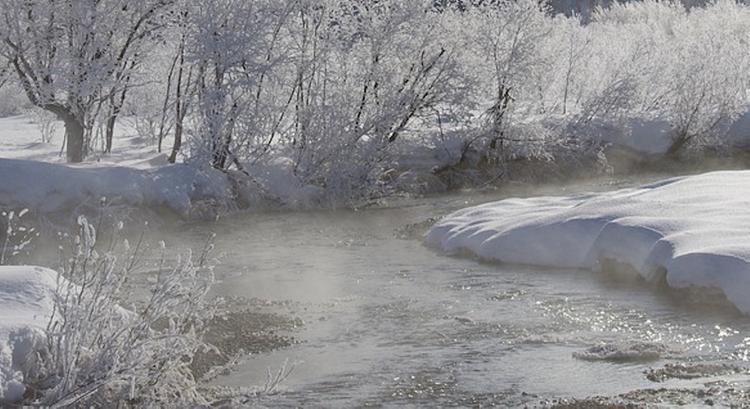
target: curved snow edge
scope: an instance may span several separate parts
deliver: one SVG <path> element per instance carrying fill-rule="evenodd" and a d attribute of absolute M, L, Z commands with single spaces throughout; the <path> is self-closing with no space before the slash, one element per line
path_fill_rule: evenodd
<path fill-rule="evenodd" d="M 664 280 L 673 288 L 702 287 L 720 289 L 729 301 L 745 314 L 750 314 L 750 231 L 750 171 L 727 171 L 671 179 L 639 187 L 609 192 L 562 197 L 546 197 L 523 199 L 509 199 L 457 211 L 433 226 L 426 236 L 426 243 L 448 252 L 467 251 L 487 260 L 548 267 L 579 268 L 600 271 L 602 260 L 613 260 L 630 266 L 649 282 Z"/>

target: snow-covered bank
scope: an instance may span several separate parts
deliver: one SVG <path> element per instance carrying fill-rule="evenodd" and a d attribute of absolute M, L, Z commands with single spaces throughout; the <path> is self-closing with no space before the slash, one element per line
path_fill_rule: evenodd
<path fill-rule="evenodd" d="M 426 238 L 427 243 L 449 252 L 468 251 L 484 259 L 520 264 L 601 270 L 603 262 L 613 261 L 629 265 L 648 281 L 657 282 L 665 280 L 668 285 L 675 288 L 702 287 L 720 289 L 733 304 L 744 313 L 750 314 L 750 191 L 750 171 L 725 171 L 670 179 L 640 187 L 609 192 L 563 197 L 543 197 L 524 199 L 510 199 L 469 208 L 451 214 L 432 228 Z"/>
<path fill-rule="evenodd" d="M 116 166 L 78 167 L 35 161 L 0 158 L 0 206 L 8 208 L 25 208 L 45 214 L 101 206 L 103 198 L 107 205 L 123 205 L 132 207 L 167 208 L 184 217 L 189 216 L 195 202 L 208 200 L 223 202 L 230 196 L 232 190 L 230 181 L 223 172 L 180 164 L 164 166 L 151 169 L 140 169 Z"/>
<path fill-rule="evenodd" d="M 58 278 L 56 272 L 41 267 L 21 266 L 1 266 L 0 271 L 0 402 L 15 402 L 20 400 L 25 391 L 22 373 L 28 354 L 34 347 L 35 331 L 44 329 L 54 308 L 54 297 Z"/>

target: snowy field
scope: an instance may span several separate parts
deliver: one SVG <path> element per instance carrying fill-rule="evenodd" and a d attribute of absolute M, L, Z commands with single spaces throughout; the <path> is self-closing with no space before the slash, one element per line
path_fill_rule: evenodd
<path fill-rule="evenodd" d="M 166 154 L 157 152 L 155 142 L 138 136 L 127 120 L 117 128 L 112 153 L 95 155 L 84 164 L 70 165 L 64 163 L 65 158 L 59 154 L 64 135 L 60 132 L 54 132 L 50 140 L 43 143 L 39 127 L 33 118 L 23 115 L 0 119 L 0 134 L 4 143 L 0 147 L 0 176 L 5 181 L 0 187 L 0 204 L 5 208 L 21 210 L 25 208 L 41 214 L 58 214 L 64 212 L 80 213 L 93 210 L 102 205 L 157 209 L 166 208 L 184 218 L 190 217 L 194 203 L 203 200 L 224 201 L 231 195 L 229 181 L 223 173 L 212 169 L 203 169 L 182 164 L 167 165 Z M 62 128 L 62 123 L 54 123 L 56 131 Z"/>
<path fill-rule="evenodd" d="M 133 118 L 122 118 L 116 125 L 111 153 L 104 153 L 99 141 L 94 141 L 91 154 L 84 163 L 66 164 L 65 154 L 61 149 L 64 142 L 63 122 L 57 121 L 47 122 L 44 129 L 37 117 L 25 114 L 0 118 L 0 178 L 7 181 L 0 186 L 0 206 L 9 209 L 28 209 L 41 215 L 58 215 L 62 213 L 91 215 L 101 205 L 126 209 L 168 210 L 183 219 L 204 218 L 205 203 L 216 208 L 208 211 L 209 215 L 230 209 L 248 208 L 258 210 L 278 207 L 297 209 L 326 207 L 334 203 L 319 186 L 305 184 L 294 172 L 294 161 L 282 156 L 258 163 L 245 163 L 247 178 L 235 171 L 224 172 L 194 163 L 185 164 L 178 155 L 178 164 L 168 164 L 166 152 L 172 147 L 171 134 L 164 139 L 165 152 L 158 153 L 156 140 L 139 135 Z M 398 161 L 402 175 L 396 183 L 399 187 L 411 188 L 412 179 L 431 174 L 432 169 L 457 161 L 462 143 L 454 138 L 437 142 L 439 146 L 417 142 L 405 146 Z M 437 181 L 430 189 L 441 191 L 446 188 Z"/>
<path fill-rule="evenodd" d="M 467 251 L 483 259 L 510 263 L 554 267 L 601 270 L 604 263 L 611 261 L 628 265 L 649 282 L 664 282 L 675 288 L 700 287 L 718 289 L 742 312 L 750 314 L 750 208 L 750 171 L 726 171 L 671 179 L 641 187 L 610 192 L 561 197 L 543 197 L 524 199 L 510 199 L 465 209 L 450 215 L 433 227 L 426 238 L 427 243 L 452 253 Z"/>
<path fill-rule="evenodd" d="M 65 153 L 61 152 L 64 136 L 64 127 L 61 121 L 50 121 L 43 132 L 39 119 L 28 114 L 0 118 L 0 138 L 4 141 L 0 145 L 0 158 L 21 159 L 57 163 L 65 163 Z M 124 118 L 116 124 L 112 152 L 108 154 L 101 154 L 101 148 L 94 143 L 94 151 L 92 155 L 83 166 L 109 166 L 116 165 L 144 169 L 167 164 L 167 155 L 158 153 L 156 146 L 156 141 L 140 136 L 134 126 L 132 119 Z M 164 140 L 164 147 L 170 147 L 172 142 L 170 137 Z M 43 141 L 43 135 L 48 136 L 47 140 Z"/>
<path fill-rule="evenodd" d="M 297 184 L 288 160 L 281 158 L 266 164 L 249 167 L 253 182 L 233 186 L 226 173 L 203 166 L 179 163 L 169 165 L 166 153 L 158 153 L 155 140 L 139 136 L 132 119 L 123 118 L 115 129 L 112 152 L 104 155 L 94 142 L 94 152 L 84 163 L 68 164 L 60 150 L 64 140 L 62 122 L 54 121 L 50 140 L 42 142 L 42 131 L 36 118 L 26 115 L 17 115 L 0 119 L 0 176 L 5 182 L 0 187 L 0 206 L 11 209 L 28 209 L 38 214 L 53 215 L 68 212 L 74 215 L 83 213 L 89 215 L 100 206 L 155 210 L 166 209 L 184 219 L 206 216 L 195 213 L 201 202 L 219 208 L 269 205 L 264 199 L 277 199 L 276 205 L 295 207 L 312 205 L 319 193 L 314 187 Z M 164 139 L 164 146 L 167 151 L 172 142 L 170 137 Z"/>

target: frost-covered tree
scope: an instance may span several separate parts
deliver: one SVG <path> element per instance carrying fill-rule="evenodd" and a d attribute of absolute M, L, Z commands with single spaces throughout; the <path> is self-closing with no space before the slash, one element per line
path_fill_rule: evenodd
<path fill-rule="evenodd" d="M 500 160 L 509 155 L 509 145 L 526 143 L 518 139 L 519 135 L 508 135 L 516 113 L 525 116 L 536 113 L 543 104 L 540 98 L 540 87 L 548 85 L 539 82 L 543 73 L 552 67 L 544 53 L 545 40 L 551 33 L 551 19 L 544 5 L 534 0 L 481 2 L 467 6 L 462 10 L 452 12 L 454 36 L 461 39 L 463 49 L 462 60 L 464 69 L 476 78 L 471 94 L 478 104 L 483 107 L 487 140 L 486 147 L 487 159 Z"/>
<path fill-rule="evenodd" d="M 348 196 L 368 195 L 367 190 L 376 189 L 380 178 L 390 165 L 392 148 L 419 117 L 432 114 L 432 109 L 449 100 L 460 89 L 455 81 L 458 73 L 453 45 L 446 40 L 442 16 L 432 11 L 429 2 L 382 1 L 352 2 L 330 2 L 325 9 L 310 7 L 296 18 L 310 21 L 297 24 L 293 34 L 295 41 L 293 68 L 297 78 L 294 94 L 294 115 L 285 135 L 298 177 L 305 182 L 321 185 L 333 195 Z"/>
<path fill-rule="evenodd" d="M 582 142 L 587 129 L 602 125 L 625 128 L 632 118 L 669 122 L 674 142 L 671 153 L 706 144 L 711 136 L 717 138 L 748 101 L 748 6 L 728 0 L 690 8 L 676 2 L 644 1 L 587 8 L 587 16 L 552 15 L 547 3 L 530 0 L 245 0 L 147 0 L 54 0 L 50 1 L 0 0 L 5 23 L 0 29 L 5 66 L 33 103 L 65 121 L 71 162 L 83 159 L 95 126 L 103 130 L 104 150 L 110 150 L 115 120 L 122 111 L 136 115 L 139 132 L 152 135 L 159 151 L 168 151 L 171 163 L 181 158 L 226 171 L 236 169 L 246 174 L 271 161 L 285 162 L 299 183 L 346 196 L 368 196 L 363 191 L 380 189 L 385 175 L 401 165 L 395 154 L 416 141 L 412 135 L 442 134 L 445 123 L 471 148 L 481 151 L 482 164 L 492 168 L 520 158 L 550 158 L 562 142 L 569 147 Z M 169 136 L 175 137 L 171 149 L 162 145 Z"/>
<path fill-rule="evenodd" d="M 746 50 L 750 28 L 750 8 L 731 1 L 718 2 L 703 8 L 686 9 L 681 4 L 649 1 L 618 5 L 597 10 L 585 29 L 590 33 L 591 47 L 578 70 L 583 78 L 591 79 L 581 89 L 577 101 L 580 123 L 588 123 L 595 119 L 615 122 L 620 118 L 642 118 L 666 121 L 671 123 L 673 142 L 666 153 L 677 156 L 691 146 L 702 145 L 720 135 L 722 126 L 743 110 L 748 101 L 747 93 L 750 64 Z"/>
<path fill-rule="evenodd" d="M 664 78 L 664 91 L 663 116 L 671 121 L 675 129 L 673 142 L 666 154 L 677 155 L 690 145 L 702 145 L 719 135 L 721 126 L 746 108 L 750 81 L 750 8 L 741 6 L 732 1 L 720 1 L 707 8 L 695 8 L 681 21 L 672 28 L 674 35 L 671 62 L 667 65 L 669 72 Z"/>
<path fill-rule="evenodd" d="M 191 158 L 209 163 L 215 168 L 224 169 L 239 161 L 234 149 L 243 142 L 236 132 L 239 120 L 248 119 L 245 114 L 259 103 L 258 88 L 262 89 L 264 79 L 278 61 L 267 58 L 274 46 L 279 25 L 288 13 L 289 4 L 296 3 L 265 0 L 244 1 L 236 0 L 204 1 L 191 4 L 188 14 L 188 32 L 184 58 L 195 67 L 196 95 L 195 129 L 191 130 L 196 136 L 191 147 Z M 252 137 L 253 129 L 244 129 L 245 137 Z"/>
<path fill-rule="evenodd" d="M 131 72 L 147 51 L 146 45 L 157 33 L 164 23 L 165 14 L 175 0 L 55 0 L 51 1 L 1 0 L 0 7 L 3 21 L 0 27 L 0 53 L 10 64 L 31 103 L 54 114 L 65 123 L 67 142 L 67 157 L 70 162 L 81 162 L 86 154 L 88 139 L 100 108 L 108 103 L 114 108 L 109 118 L 115 118 L 124 98 Z"/>
<path fill-rule="evenodd" d="M 258 0 L 245 2 L 227 0 L 222 2 L 193 3 L 189 18 L 189 32 L 185 47 L 185 57 L 194 67 L 196 97 L 190 132 L 193 136 L 189 157 L 223 170 L 233 166 L 241 170 L 272 152 L 289 160 L 292 170 L 301 183 L 317 185 L 331 191 L 368 190 L 385 170 L 389 146 L 395 144 L 415 120 L 456 93 L 455 81 L 458 71 L 453 49 L 443 32 L 442 15 L 434 12 L 429 1 L 323 1 L 301 0 L 283 2 Z"/>

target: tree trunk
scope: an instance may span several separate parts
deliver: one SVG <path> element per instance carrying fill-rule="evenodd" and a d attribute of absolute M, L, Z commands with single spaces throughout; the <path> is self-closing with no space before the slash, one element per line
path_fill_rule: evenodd
<path fill-rule="evenodd" d="M 665 157 L 672 159 L 677 159 L 683 151 L 690 141 L 691 137 L 684 133 L 682 133 L 674 139 L 669 147 L 665 153 Z"/>
<path fill-rule="evenodd" d="M 126 98 L 128 87 L 125 85 L 117 100 L 113 95 L 110 100 L 111 108 L 111 112 L 106 125 L 106 133 L 105 137 L 106 141 L 105 153 L 111 153 L 115 125 L 118 117 Z M 126 76 L 126 85 L 130 80 L 130 76 Z"/>
<path fill-rule="evenodd" d="M 510 94 L 511 89 L 501 85 L 498 90 L 498 99 L 495 105 L 491 108 L 492 120 L 492 131 L 494 134 L 493 138 L 490 143 L 489 148 L 493 151 L 497 149 L 499 140 L 501 149 L 504 136 L 504 118 L 507 111 L 511 99 Z"/>
<path fill-rule="evenodd" d="M 113 141 L 114 128 L 116 123 L 117 113 L 113 113 L 107 120 L 106 128 L 105 141 L 106 144 L 105 149 L 105 153 L 111 153 Z"/>
<path fill-rule="evenodd" d="M 169 163 L 175 163 L 177 155 L 181 148 L 182 142 L 182 136 L 183 130 L 182 119 L 178 117 L 176 121 L 175 127 L 174 142 L 172 150 L 170 155 L 168 159 Z"/>
<path fill-rule="evenodd" d="M 69 117 L 64 119 L 67 144 L 66 151 L 67 157 L 67 161 L 71 163 L 79 163 L 83 161 L 84 153 L 84 127 L 79 120 Z"/>
<path fill-rule="evenodd" d="M 157 152 L 161 154 L 162 150 L 163 141 L 165 134 L 165 124 L 167 120 L 167 114 L 174 72 L 178 61 L 180 61 L 180 70 L 182 69 L 183 61 L 180 56 L 183 56 L 184 36 L 179 47 L 178 52 L 175 56 L 170 67 L 167 78 L 167 85 L 162 110 L 162 114 L 160 120 L 158 139 Z"/>
<path fill-rule="evenodd" d="M 177 155 L 182 147 L 183 123 L 187 110 L 188 100 L 188 96 L 183 94 L 183 84 L 184 56 L 184 36 L 179 49 L 179 67 L 175 87 L 176 92 L 175 99 L 175 132 L 172 150 L 168 159 L 169 163 L 175 163 Z M 192 74 L 192 68 L 188 72 L 184 93 L 188 94 L 191 82 Z"/>
<path fill-rule="evenodd" d="M 215 149 L 213 157 L 212 165 L 215 169 L 222 170 L 226 169 L 226 161 L 229 155 L 229 148 L 226 139 L 222 138 L 222 139 Z"/>

